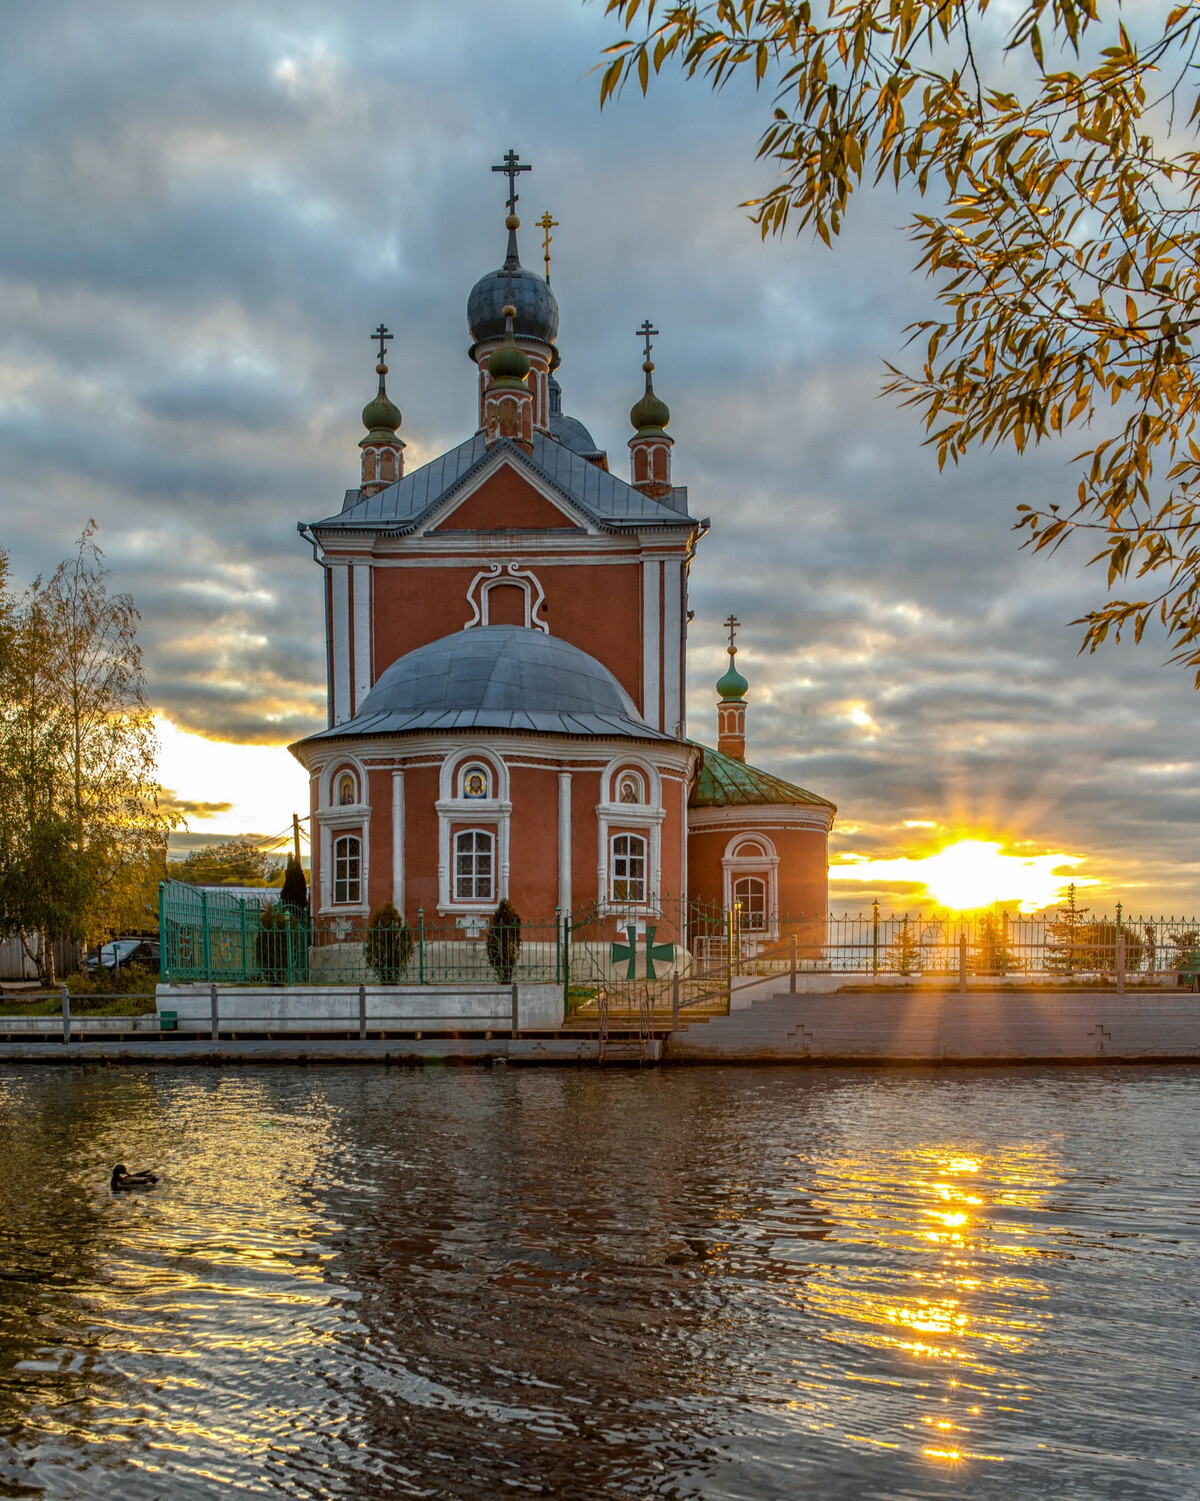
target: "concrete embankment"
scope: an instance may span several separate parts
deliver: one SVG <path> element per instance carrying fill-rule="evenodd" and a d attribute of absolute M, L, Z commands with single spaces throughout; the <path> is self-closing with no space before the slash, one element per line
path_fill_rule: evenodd
<path fill-rule="evenodd" d="M 928 992 L 924 991 L 779 995 L 754 1000 L 753 1005 L 670 1034 L 663 1052 L 668 1062 L 783 1062 L 865 1064 L 920 1063 L 996 1063 L 1165 1060 L 1200 1061 L 1200 995 L 1183 992 L 1002 991 Z"/>

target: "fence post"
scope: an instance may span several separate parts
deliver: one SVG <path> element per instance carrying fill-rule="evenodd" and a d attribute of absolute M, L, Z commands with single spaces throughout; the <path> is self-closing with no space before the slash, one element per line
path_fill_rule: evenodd
<path fill-rule="evenodd" d="M 878 974 L 879 970 L 879 904 L 877 898 L 873 903 L 872 950 L 872 974 Z"/>
<path fill-rule="evenodd" d="M 519 998 L 519 986 L 514 982 L 511 986 L 511 1025 L 512 1037 L 515 1039 L 519 1037 L 520 1029 Z"/>
<path fill-rule="evenodd" d="M 359 1040 L 365 1040 L 367 1029 L 366 994 L 365 984 L 360 984 L 358 988 L 359 1023 Z"/>
<path fill-rule="evenodd" d="M 967 936 L 965 922 L 960 924 L 959 939 L 959 962 L 958 993 L 964 996 L 967 992 Z"/>
<path fill-rule="evenodd" d="M 205 977 L 211 979 L 211 939 L 208 915 L 208 892 L 201 891 L 202 942 L 202 957 Z"/>
<path fill-rule="evenodd" d="M 1117 994 L 1123 996 L 1125 992 L 1126 964 L 1126 939 L 1122 932 L 1117 940 L 1116 951 L 1116 984 Z"/>
<path fill-rule="evenodd" d="M 570 1013 L 570 971 L 571 967 L 570 948 L 570 938 L 571 926 L 570 917 L 564 915 L 562 922 L 562 947 L 563 1005 L 564 1019 L 568 1018 Z"/>
<path fill-rule="evenodd" d="M 418 984 L 424 985 L 424 919 L 423 908 L 418 908 Z"/>
<path fill-rule="evenodd" d="M 169 970 L 168 961 L 168 950 L 167 933 L 165 917 L 165 881 L 160 881 L 158 891 L 158 904 L 160 951 L 160 980 L 167 983 Z"/>
<path fill-rule="evenodd" d="M 210 986 L 211 1030 L 211 1039 L 216 1042 L 219 1038 L 219 1021 L 218 988 L 214 981 Z"/>
<path fill-rule="evenodd" d="M 797 987 L 797 937 L 793 933 L 790 938 L 790 974 L 789 993 L 795 994 Z"/>
<path fill-rule="evenodd" d="M 680 973 L 676 970 L 672 978 L 671 1027 L 672 1032 L 678 1031 L 679 1025 L 680 992 L 681 986 Z"/>
<path fill-rule="evenodd" d="M 561 907 L 556 907 L 555 912 L 556 967 L 555 972 L 555 983 L 561 983 L 562 973 L 562 955 L 561 938 L 562 922 Z"/>
<path fill-rule="evenodd" d="M 729 1000 L 731 1005 L 732 991 L 733 965 L 734 933 L 734 908 L 727 911 L 726 921 L 727 925 L 726 944 L 726 987 Z"/>
<path fill-rule="evenodd" d="M 71 1023 L 69 991 L 65 985 L 61 989 L 61 1000 L 63 1039 L 64 1044 L 69 1044 Z"/>

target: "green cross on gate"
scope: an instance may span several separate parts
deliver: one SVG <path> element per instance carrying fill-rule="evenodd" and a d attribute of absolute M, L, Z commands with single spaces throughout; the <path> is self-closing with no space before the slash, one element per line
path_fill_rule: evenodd
<path fill-rule="evenodd" d="M 646 931 L 646 978 L 652 980 L 657 978 L 655 967 L 656 960 L 668 963 L 672 962 L 674 958 L 674 944 L 655 944 L 656 928 L 648 925 Z"/>
<path fill-rule="evenodd" d="M 625 979 L 630 980 L 636 980 L 636 945 L 637 933 L 635 924 L 631 924 L 624 929 L 628 939 L 628 945 L 623 944 L 618 941 L 613 942 L 611 946 L 611 961 L 615 966 L 628 961 L 628 967 Z"/>

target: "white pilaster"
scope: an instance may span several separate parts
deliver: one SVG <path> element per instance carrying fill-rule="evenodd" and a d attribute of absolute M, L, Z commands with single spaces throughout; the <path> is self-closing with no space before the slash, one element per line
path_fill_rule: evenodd
<path fill-rule="evenodd" d="M 332 606 L 333 721 L 335 725 L 343 722 L 351 716 L 349 588 L 349 569 L 343 565 L 333 565 L 330 570 Z"/>
<path fill-rule="evenodd" d="M 652 728 L 661 728 L 660 697 L 662 652 L 660 610 L 661 586 L 661 562 L 655 560 L 643 562 L 643 696 L 642 717 Z"/>
<path fill-rule="evenodd" d="M 369 565 L 356 564 L 353 568 L 354 687 L 353 709 L 355 713 L 372 686 L 371 655 L 371 569 Z"/>
<path fill-rule="evenodd" d="M 682 735 L 682 695 L 681 688 L 683 613 L 682 596 L 682 564 L 672 560 L 664 564 L 663 651 L 663 730 L 672 735 Z"/>
<path fill-rule="evenodd" d="M 392 903 L 403 918 L 405 910 L 405 874 L 404 857 L 405 803 L 404 772 L 394 771 L 392 775 Z"/>
<path fill-rule="evenodd" d="M 569 916 L 572 903 L 572 882 L 571 871 L 572 849 L 571 827 L 572 807 L 572 776 L 568 773 L 560 773 L 558 778 L 559 788 L 558 859 L 558 904 L 564 917 Z"/>

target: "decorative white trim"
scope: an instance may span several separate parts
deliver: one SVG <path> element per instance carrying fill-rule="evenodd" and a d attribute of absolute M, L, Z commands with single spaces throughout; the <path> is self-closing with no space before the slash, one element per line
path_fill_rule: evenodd
<path fill-rule="evenodd" d="M 780 862 L 775 846 L 767 835 L 758 831 L 746 831 L 735 834 L 728 842 L 722 861 L 724 906 L 727 911 L 732 909 L 734 881 L 741 876 L 758 876 L 766 882 L 767 893 L 766 930 L 754 930 L 755 936 L 773 940 L 778 939 L 778 870 Z M 753 842 L 760 846 L 761 853 L 744 855 L 740 853 L 744 846 Z"/>
<path fill-rule="evenodd" d="M 689 831 L 696 833 L 725 828 L 729 825 L 740 826 L 747 834 L 764 827 L 802 829 L 828 834 L 837 810 L 816 805 L 776 804 L 756 804 L 722 807 L 688 808 Z"/>
<path fill-rule="evenodd" d="M 662 614 L 664 635 L 662 646 L 663 701 L 663 729 L 680 738 L 683 732 L 682 721 L 682 641 L 683 619 L 682 594 L 682 564 L 671 561 L 663 564 L 664 605 Z"/>
<path fill-rule="evenodd" d="M 572 907 L 572 830 L 571 826 L 572 812 L 572 774 L 559 772 L 558 781 L 559 794 L 558 811 L 558 906 L 564 915 L 570 914 Z"/>
<path fill-rule="evenodd" d="M 317 810 L 321 844 L 320 916 L 365 916 L 369 914 L 370 824 L 371 809 L 367 804 Z M 344 833 L 358 834 L 361 844 L 361 901 L 356 904 L 333 904 L 333 838 Z"/>
<path fill-rule="evenodd" d="M 601 911 L 657 911 L 661 888 L 661 833 L 666 811 L 660 806 L 623 804 L 603 801 L 596 808 L 598 823 L 598 849 L 597 882 L 598 904 Z M 644 903 L 620 903 L 616 909 L 610 903 L 610 835 L 621 832 L 648 833 L 647 898 Z"/>
<path fill-rule="evenodd" d="M 642 716 L 645 722 L 656 728 L 662 728 L 660 700 L 662 649 L 660 622 L 661 565 L 658 560 L 647 560 L 642 563 L 643 585 L 643 691 Z"/>
<path fill-rule="evenodd" d="M 405 784 L 403 771 L 393 771 L 391 780 L 392 786 L 392 903 L 402 917 L 405 911 L 405 872 L 404 849 L 405 825 Z"/>
<path fill-rule="evenodd" d="M 355 564 L 353 568 L 354 681 L 353 709 L 355 713 L 373 685 L 371 653 L 371 569 L 369 565 Z"/>
<path fill-rule="evenodd" d="M 443 759 L 439 780 L 439 798 L 435 806 L 439 818 L 438 867 L 439 914 L 490 914 L 497 902 L 509 896 L 511 803 L 508 770 L 503 758 L 484 745 L 459 745 Z M 496 900 L 489 904 L 455 902 L 453 896 L 451 826 L 455 823 L 493 828 L 496 833 Z M 458 798 L 456 785 L 459 769 L 466 761 L 490 765 L 492 770 L 495 796 L 487 799 Z"/>
<path fill-rule="evenodd" d="M 332 627 L 333 722 L 336 726 L 351 717 L 350 637 L 349 605 L 349 569 L 345 566 L 333 566 L 331 570 Z"/>
<path fill-rule="evenodd" d="M 478 572 L 472 580 L 465 597 L 473 613 L 463 629 L 488 625 L 488 596 L 493 586 L 515 584 L 522 589 L 525 599 L 525 626 L 549 634 L 549 625 L 537 615 L 546 601 L 542 584 L 533 573 L 516 562 L 505 564 L 497 562 Z"/>
<path fill-rule="evenodd" d="M 605 804 L 617 804 L 619 800 L 616 779 L 621 771 L 628 769 L 637 770 L 642 774 L 648 790 L 646 806 L 659 809 L 662 804 L 662 775 L 650 759 L 637 753 L 615 756 L 607 762 L 601 777 L 601 802 Z M 637 807 L 642 805 L 620 804 L 624 807 Z"/>
<path fill-rule="evenodd" d="M 334 780 L 344 770 L 350 771 L 356 778 L 359 796 L 356 803 L 365 807 L 367 802 L 365 794 L 368 790 L 367 773 L 361 760 L 352 752 L 339 748 L 332 758 L 321 768 L 318 787 L 318 811 L 336 810 Z"/>

